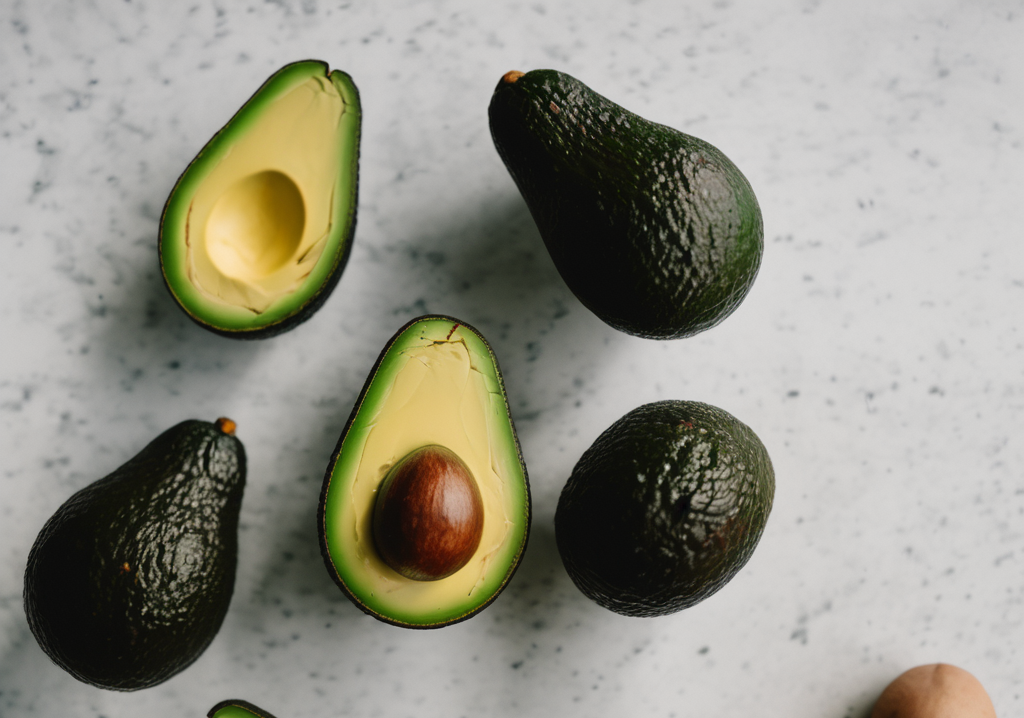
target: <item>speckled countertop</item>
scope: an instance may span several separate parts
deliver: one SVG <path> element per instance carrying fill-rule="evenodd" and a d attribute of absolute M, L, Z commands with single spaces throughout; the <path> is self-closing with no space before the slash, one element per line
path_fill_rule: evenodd
<path fill-rule="evenodd" d="M 0 715 L 21 716 L 199 716 L 224 697 L 246 698 L 283 718 L 338 716 L 752 716 L 864 718 L 884 684 L 912 664 L 954 662 L 981 678 L 1002 717 L 1024 714 L 1024 244 L 1019 216 L 1024 178 L 1024 6 L 1019 2 L 678 2 L 482 4 L 462 2 L 342 3 L 313 0 L 239 3 L 33 2 L 6 1 L 0 18 Z M 314 518 L 323 471 L 366 375 L 383 344 L 407 319 L 425 312 L 451 313 L 481 329 L 499 357 L 533 486 L 535 517 L 527 557 L 507 592 L 475 619 L 440 631 L 408 632 L 365 617 L 335 588 L 319 557 Z M 505 70 L 562 68 L 640 114 L 702 137 L 725 151 L 752 181 L 765 215 L 766 251 L 760 275 L 744 305 L 720 327 L 685 341 L 653 342 L 618 334 L 586 311 L 563 285 L 490 139 L 486 115 L 490 92 Z M 109 472 L 180 419 L 233 417 L 250 459 L 236 592 L 222 631 L 196 664 L 164 685 L 127 695 L 80 684 L 48 661 L 28 631 L 21 596 L 25 558 L 43 522 L 72 492 Z M 197 328 L 173 305 L 160 280 L 155 247 L 162 203 L 185 164 L 269 74 L 290 60 L 320 58 L 354 76 L 364 104 L 359 221 L 352 258 L 337 290 L 316 317 L 293 332 L 262 342 L 231 342 Z M 642 402 L 691 398 L 721 406 L 755 428 L 773 457 L 778 483 L 774 512 L 752 562 L 723 591 L 696 607 L 658 620 L 621 618 L 584 599 L 564 573 L 553 539 L 554 503 L 576 459 L 606 426 Z"/>

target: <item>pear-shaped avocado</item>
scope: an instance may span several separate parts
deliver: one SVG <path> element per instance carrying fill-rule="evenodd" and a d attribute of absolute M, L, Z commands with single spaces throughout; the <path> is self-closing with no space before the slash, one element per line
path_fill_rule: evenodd
<path fill-rule="evenodd" d="M 159 251 L 163 276 L 170 293 L 191 319 L 220 335 L 243 338 L 261 338 L 280 333 L 309 318 L 322 305 L 339 280 L 350 253 L 356 218 L 361 112 L 359 94 L 350 76 L 319 61 L 305 61 L 289 64 L 274 74 L 208 143 L 182 174 L 166 202 L 160 229 Z"/>
<path fill-rule="evenodd" d="M 528 479 L 496 358 L 484 338 L 464 322 L 445 316 L 423 316 L 408 323 L 387 343 L 361 392 L 327 469 L 319 506 L 318 527 L 323 557 L 330 575 L 349 598 L 365 612 L 385 622 L 411 628 L 436 628 L 469 618 L 489 604 L 507 584 L 519 564 L 527 542 L 531 509 Z"/>
<path fill-rule="evenodd" d="M 219 702 L 209 710 L 207 714 L 207 718 L 275 718 L 270 713 L 246 701 L 238 699 L 233 699 Z"/>
<path fill-rule="evenodd" d="M 762 218 L 756 198 L 746 178 L 725 155 L 707 142 L 634 115 L 569 75 L 553 70 L 537 70 L 527 73 L 507 72 L 494 91 L 488 111 L 494 144 L 522 194 L 556 266 L 571 291 L 600 318 L 617 329 L 642 337 L 665 339 L 687 337 L 718 324 L 740 304 L 756 277 L 763 250 Z"/>
<path fill-rule="evenodd" d="M 226 613 L 233 590 L 237 552 L 237 528 L 246 470 L 245 452 L 230 420 L 221 418 L 215 423 L 191 420 L 176 425 L 153 440 L 138 455 L 106 477 L 78 491 L 44 525 L 29 554 L 25 576 L 24 603 L 29 625 L 40 646 L 56 663 L 81 681 L 100 687 L 125 691 L 147 688 L 167 680 L 195 661 L 212 641 Z"/>
<path fill-rule="evenodd" d="M 556 541 L 566 570 L 581 591 L 602 606 L 626 616 L 660 616 L 695 605 L 720 589 L 746 564 L 759 541 L 772 506 L 775 483 L 772 465 L 765 447 L 751 429 L 720 408 L 696 402 L 661 401 L 636 408 L 607 429 L 580 458 L 560 496 L 555 518 Z"/>

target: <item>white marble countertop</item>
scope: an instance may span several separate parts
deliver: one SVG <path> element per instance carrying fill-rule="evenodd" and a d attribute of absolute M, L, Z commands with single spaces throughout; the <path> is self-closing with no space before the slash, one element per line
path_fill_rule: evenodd
<path fill-rule="evenodd" d="M 0 716 L 200 716 L 222 698 L 245 698 L 284 718 L 339 716 L 763 716 L 865 718 L 883 685 L 913 664 L 945 661 L 967 668 L 987 686 L 1001 717 L 1024 714 L 1024 244 L 1019 216 L 1024 178 L 1024 8 L 1020 2 L 735 2 L 527 3 L 412 2 L 380 4 L 295 0 L 243 3 L 10 1 L 0 9 L 0 611 Z M 512 583 L 494 605 L 470 621 L 438 631 L 406 631 L 365 617 L 336 590 L 319 556 L 314 518 L 323 472 L 359 389 L 384 342 L 408 319 L 428 311 L 455 315 L 484 332 L 500 360 L 532 484 L 535 514 L 527 556 Z M 760 275 L 744 305 L 721 326 L 691 339 L 658 343 L 616 333 L 583 308 L 560 280 L 489 135 L 486 110 L 492 89 L 504 71 L 561 68 L 637 113 L 709 140 L 728 154 L 751 180 L 764 211 L 766 250 Z M 192 667 L 160 686 L 124 695 L 82 685 L 51 663 L 30 635 L 21 602 L 27 552 L 43 523 L 70 494 L 115 468 L 180 419 L 232 417 L 250 456 L 237 582 L 231 609 L 214 643 Z M 351 73 L 361 91 L 364 113 L 358 229 L 350 263 L 335 293 L 314 318 L 291 332 L 260 343 L 225 340 L 189 323 L 163 288 L 155 252 L 159 215 L 171 186 L 188 161 L 268 75 L 287 62 L 312 56 Z M 605 427 L 639 404 L 666 398 L 701 400 L 722 407 L 753 427 L 770 451 L 778 478 L 774 511 L 755 557 L 727 588 L 694 608 L 659 619 L 626 619 L 594 605 L 575 589 L 561 565 L 552 534 L 556 499 L 577 458 Z"/>

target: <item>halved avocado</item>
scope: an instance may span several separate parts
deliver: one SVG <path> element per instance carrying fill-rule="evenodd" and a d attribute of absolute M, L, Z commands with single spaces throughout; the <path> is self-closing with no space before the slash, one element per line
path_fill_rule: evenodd
<path fill-rule="evenodd" d="M 275 718 L 271 714 L 247 701 L 236 699 L 221 701 L 221 702 L 213 706 L 207 713 L 207 718 Z"/>
<path fill-rule="evenodd" d="M 159 247 L 162 274 L 169 291 L 188 316 L 202 326 L 221 335 L 244 338 L 262 338 L 283 332 L 306 320 L 321 306 L 339 280 L 350 253 L 356 218 L 361 111 L 358 91 L 350 76 L 317 60 L 290 63 L 271 76 L 189 164 L 168 198 L 161 221 Z"/>
<path fill-rule="evenodd" d="M 387 343 L 361 392 L 327 469 L 319 506 L 318 525 L 322 554 L 329 573 L 345 594 L 363 611 L 390 624 L 413 628 L 437 628 L 469 618 L 489 604 L 507 584 L 519 564 L 527 543 L 531 509 L 528 479 L 496 358 L 485 339 L 473 328 L 449 316 L 423 316 L 408 323 Z M 475 529 L 476 518 L 482 519 L 482 529 Z"/>

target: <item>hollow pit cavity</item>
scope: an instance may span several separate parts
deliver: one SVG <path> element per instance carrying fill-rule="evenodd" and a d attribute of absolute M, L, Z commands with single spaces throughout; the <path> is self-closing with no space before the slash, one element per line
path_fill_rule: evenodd
<path fill-rule="evenodd" d="M 270 170 L 252 174 L 237 181 L 216 202 L 207 221 L 205 231 L 207 252 L 215 267 L 226 276 L 245 281 L 254 281 L 272 274 L 286 264 L 293 256 L 301 241 L 305 224 L 305 209 L 301 193 L 293 180 L 281 172 Z"/>

